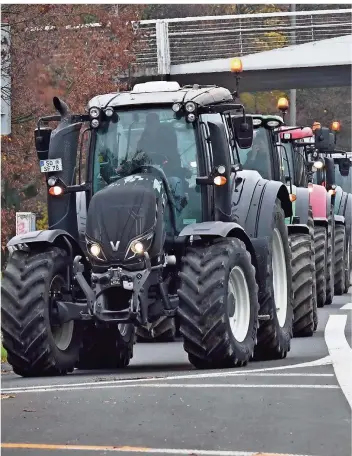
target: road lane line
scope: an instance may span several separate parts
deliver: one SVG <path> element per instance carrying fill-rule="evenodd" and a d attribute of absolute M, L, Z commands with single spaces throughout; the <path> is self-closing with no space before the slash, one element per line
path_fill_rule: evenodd
<path fill-rule="evenodd" d="M 347 321 L 347 315 L 330 315 L 326 326 L 324 335 L 326 344 L 330 355 L 337 380 L 351 408 L 352 408 L 352 350 L 347 341 L 345 335 L 345 328 Z"/>
<path fill-rule="evenodd" d="M 58 392 L 66 392 L 84 390 L 88 389 L 91 391 L 98 389 L 135 388 L 258 388 L 286 388 L 317 389 L 339 389 L 338 385 L 307 384 L 239 384 L 203 384 L 205 383 L 197 384 L 191 384 L 183 383 L 179 384 L 169 383 L 170 384 L 162 383 L 139 383 L 137 384 L 122 384 L 97 385 L 94 387 L 88 387 L 84 386 L 80 387 L 69 387 L 47 388 L 32 390 L 28 390 L 24 388 L 21 390 L 9 390 L 5 392 L 8 393 L 14 394 L 31 393 Z M 5 393 L 3 389 L 1 393 Z"/>
<path fill-rule="evenodd" d="M 308 456 L 310 455 L 305 455 L 277 453 L 239 451 L 225 450 L 209 450 L 187 449 L 147 448 L 149 447 L 119 446 L 87 445 L 51 444 L 29 443 L 1 443 L 1 448 L 14 449 L 24 449 L 47 450 L 86 451 L 102 452 L 135 453 L 150 453 L 159 454 L 184 455 L 188 456 L 192 454 L 202 456 Z"/>
<path fill-rule="evenodd" d="M 331 364 L 331 360 L 330 355 L 316 360 L 297 364 L 254 369 L 239 370 L 233 371 L 228 370 L 224 372 L 215 372 L 191 374 L 157 377 L 137 378 L 111 380 L 97 381 L 74 383 L 39 385 L 28 386 L 24 387 L 2 388 L 2 392 L 14 392 L 25 389 L 29 391 L 32 390 L 38 390 L 62 387 L 74 387 L 103 385 L 131 383 L 140 383 L 154 381 L 182 380 L 189 379 L 194 379 L 215 378 L 236 376 L 254 373 L 269 372 L 279 370 L 283 370 L 299 368 L 306 368 L 324 366 Z"/>
<path fill-rule="evenodd" d="M 352 302 L 348 303 L 345 304 L 345 305 L 340 308 L 340 310 L 352 310 Z"/>

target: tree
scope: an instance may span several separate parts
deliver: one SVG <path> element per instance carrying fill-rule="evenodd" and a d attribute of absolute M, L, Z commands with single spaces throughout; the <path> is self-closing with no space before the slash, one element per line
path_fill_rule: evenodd
<path fill-rule="evenodd" d="M 139 21 L 141 7 L 137 5 L 81 5 L 77 4 L 43 5 L 8 4 L 2 6 L 2 24 L 10 28 L 10 40 L 6 39 L 7 48 L 2 45 L 2 79 L 9 74 L 11 78 L 11 89 L 4 83 L 1 93 L 2 103 L 11 103 L 12 113 L 11 125 L 12 129 L 10 137 L 2 137 L 2 247 L 14 232 L 13 210 L 28 209 L 36 202 L 29 198 L 39 191 L 43 180 L 39 173 L 33 135 L 36 119 L 53 111 L 52 102 L 53 95 L 63 96 L 75 112 L 83 111 L 89 98 L 100 93 L 116 92 L 122 85 L 119 76 L 126 75 L 134 63 L 135 53 L 139 45 L 139 33 L 132 26 L 131 21 Z"/>

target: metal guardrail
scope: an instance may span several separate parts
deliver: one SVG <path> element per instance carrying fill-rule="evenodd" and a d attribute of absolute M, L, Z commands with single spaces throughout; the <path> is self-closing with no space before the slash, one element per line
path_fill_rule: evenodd
<path fill-rule="evenodd" d="M 142 46 L 141 50 L 137 55 L 136 64 L 137 70 L 147 72 L 153 70 L 159 74 L 169 74 L 171 65 L 225 58 L 238 57 L 246 55 L 289 46 L 293 43 L 300 44 L 352 34 L 352 9 L 336 9 L 304 12 L 274 13 L 196 17 L 179 19 L 147 20 L 139 22 L 139 29 L 142 35 L 141 42 Z"/>

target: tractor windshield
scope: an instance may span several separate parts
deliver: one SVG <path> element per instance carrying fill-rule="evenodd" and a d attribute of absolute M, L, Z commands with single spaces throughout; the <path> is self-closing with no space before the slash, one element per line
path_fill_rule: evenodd
<path fill-rule="evenodd" d="M 182 202 L 179 206 L 177 216 L 181 227 L 188 223 L 201 222 L 201 195 L 196 186 L 196 178 L 199 174 L 196 135 L 194 126 L 183 118 L 177 118 L 171 107 L 148 106 L 117 111 L 118 117 L 115 121 L 111 121 L 96 130 L 96 136 L 94 152 L 93 181 L 93 192 L 95 193 L 115 181 L 132 173 L 141 166 L 151 164 L 159 167 L 164 171 L 167 178 L 177 206 L 177 201 Z"/>
<path fill-rule="evenodd" d="M 335 168 L 335 181 L 336 185 L 341 187 L 346 193 L 352 193 L 352 180 L 351 175 L 346 176 L 342 176 L 339 170 L 339 166 L 336 162 L 334 166 Z"/>
<path fill-rule="evenodd" d="M 271 152 L 270 154 L 271 146 L 269 132 L 263 127 L 254 130 L 254 133 L 252 147 L 245 149 L 239 149 L 240 161 L 244 169 L 250 170 L 254 170 L 258 171 L 261 176 L 266 179 L 271 179 L 271 160 L 270 162 Z"/>

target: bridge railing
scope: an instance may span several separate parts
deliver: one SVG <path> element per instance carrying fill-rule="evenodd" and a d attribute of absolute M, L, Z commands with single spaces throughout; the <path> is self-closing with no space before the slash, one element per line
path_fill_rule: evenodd
<path fill-rule="evenodd" d="M 140 21 L 138 25 L 143 37 L 141 50 L 137 55 L 136 67 L 146 74 L 150 73 L 169 74 L 171 65 L 208 60 L 242 56 L 288 46 L 294 43 L 300 44 L 352 34 L 352 9 L 333 9 L 328 10 L 297 12 L 195 17 L 176 19 L 150 20 Z"/>

